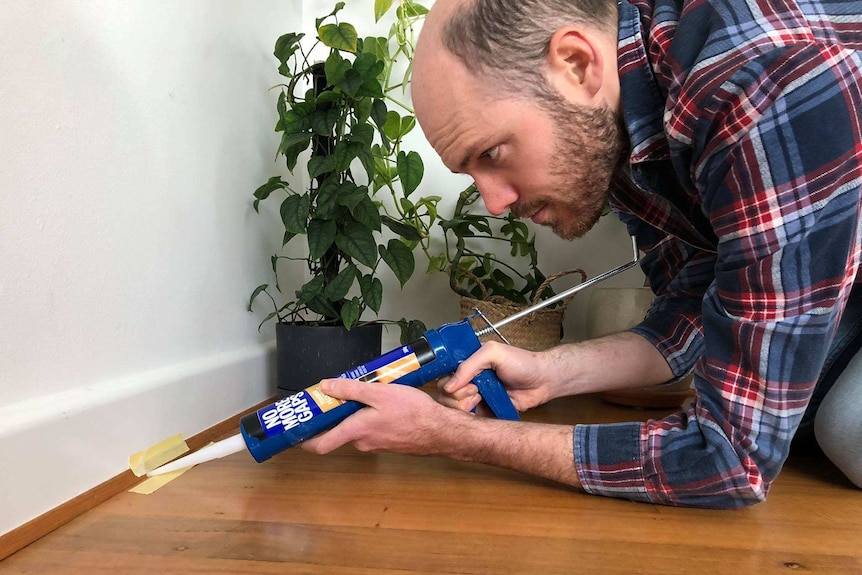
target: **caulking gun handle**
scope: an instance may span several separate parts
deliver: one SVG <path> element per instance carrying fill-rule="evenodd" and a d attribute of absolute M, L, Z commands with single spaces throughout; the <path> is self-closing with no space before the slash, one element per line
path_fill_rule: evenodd
<path fill-rule="evenodd" d="M 466 319 L 459 322 L 445 325 L 426 333 L 426 337 L 434 348 L 440 363 L 441 368 L 445 367 L 447 373 L 453 373 L 460 364 L 474 353 L 480 349 L 481 344 L 472 327 Z M 473 378 L 473 383 L 476 384 L 484 401 L 498 418 L 514 420 L 520 419 L 518 414 L 506 392 L 502 383 L 492 370 L 487 369 Z"/>
<path fill-rule="evenodd" d="M 473 383 L 477 385 L 480 394 L 487 405 L 498 419 L 519 420 L 519 415 L 507 393 L 502 383 L 496 375 L 494 371 L 486 369 L 473 378 Z"/>

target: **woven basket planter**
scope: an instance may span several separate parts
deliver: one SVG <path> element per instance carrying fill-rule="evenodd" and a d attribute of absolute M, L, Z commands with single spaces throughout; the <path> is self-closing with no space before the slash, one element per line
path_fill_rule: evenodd
<path fill-rule="evenodd" d="M 570 297 L 550 308 L 545 308 L 532 313 L 519 320 L 500 328 L 500 332 L 513 346 L 533 351 L 542 351 L 560 344 L 562 337 L 562 324 L 566 308 L 572 299 Z M 516 304 L 498 295 L 483 299 L 462 296 L 460 300 L 461 317 L 465 318 L 475 313 L 475 309 L 481 311 L 492 324 L 531 306 Z M 539 295 L 546 286 L 560 277 L 573 273 L 580 273 L 582 283 L 587 277 L 583 270 L 576 269 L 557 274 L 548 278 L 537 291 Z M 484 327 L 484 324 L 477 323 L 476 327 Z M 496 335 L 490 335 L 489 338 L 498 339 Z M 539 300 L 534 298 L 533 305 Z"/>

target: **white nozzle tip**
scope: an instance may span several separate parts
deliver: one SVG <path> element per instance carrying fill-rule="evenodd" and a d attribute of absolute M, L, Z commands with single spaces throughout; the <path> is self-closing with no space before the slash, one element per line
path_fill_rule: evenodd
<path fill-rule="evenodd" d="M 209 445 L 193 453 L 169 463 L 147 473 L 147 477 L 151 477 L 164 474 L 223 457 L 242 451 L 246 446 L 245 441 L 240 433 L 224 440 Z"/>

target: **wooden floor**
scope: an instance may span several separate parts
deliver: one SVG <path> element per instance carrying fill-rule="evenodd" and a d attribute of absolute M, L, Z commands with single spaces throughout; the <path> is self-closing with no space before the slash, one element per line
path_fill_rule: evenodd
<path fill-rule="evenodd" d="M 258 466 L 245 452 L 197 467 L 150 496 L 122 493 L 1 562 L 0 573 L 67 574 L 346 574 L 350 575 L 481 574 L 679 574 L 862 573 L 862 491 L 854 489 L 823 457 L 793 455 L 766 503 L 738 511 L 679 509 L 589 496 L 505 470 L 438 459 L 362 453 L 346 448 L 325 458 L 294 449 Z M 612 407 L 593 397 L 559 400 L 532 413 L 530 419 L 561 422 L 633 420 L 662 414 Z"/>

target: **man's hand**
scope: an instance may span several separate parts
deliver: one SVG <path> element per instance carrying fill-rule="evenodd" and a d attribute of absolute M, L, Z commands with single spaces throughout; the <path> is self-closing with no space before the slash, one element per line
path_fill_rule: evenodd
<path fill-rule="evenodd" d="M 442 443 L 441 433 L 453 416 L 464 416 L 437 403 L 426 393 L 408 386 L 393 384 L 368 383 L 345 379 L 329 379 L 321 381 L 321 390 L 328 395 L 340 399 L 357 401 L 367 406 L 347 418 L 337 426 L 301 444 L 304 449 L 319 454 L 324 454 L 351 442 L 359 451 L 384 451 L 417 455 L 430 455 L 438 453 L 437 448 Z"/>
<path fill-rule="evenodd" d="M 439 380 L 438 387 L 441 392 L 438 400 L 445 405 L 465 411 L 470 411 L 478 405 L 481 400 L 477 387 L 470 381 L 484 369 L 492 369 L 502 381 L 515 407 L 519 412 L 527 410 L 542 404 L 553 398 L 548 386 L 548 379 L 543 375 L 548 361 L 543 354 L 529 351 L 495 342 L 488 342 L 462 363 L 451 377 Z"/>
<path fill-rule="evenodd" d="M 438 386 L 441 392 L 439 401 L 445 405 L 464 411 L 470 411 L 480 403 L 481 397 L 471 379 L 484 369 L 493 369 L 503 384 L 517 410 L 524 411 L 543 404 L 553 399 L 569 395 L 660 384 L 672 380 L 673 374 L 664 358 L 646 339 L 632 332 L 623 332 L 598 339 L 558 346 L 542 352 L 533 352 L 495 342 L 488 342 L 461 364 L 451 378 L 439 380 Z"/>

